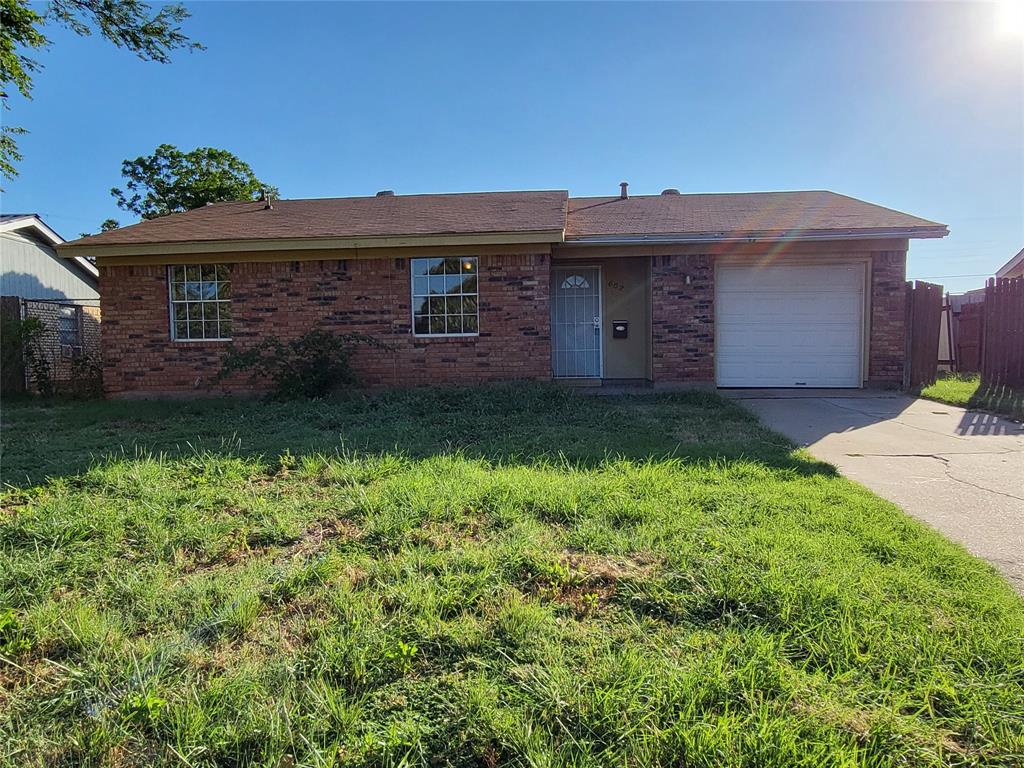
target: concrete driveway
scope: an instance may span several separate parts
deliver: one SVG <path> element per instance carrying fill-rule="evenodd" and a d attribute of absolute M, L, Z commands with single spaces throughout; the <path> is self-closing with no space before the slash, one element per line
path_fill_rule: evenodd
<path fill-rule="evenodd" d="M 840 470 L 846 476 L 873 490 L 997 567 L 1020 594 L 1024 594 L 1024 426 L 998 417 L 898 394 L 830 391 L 723 391 L 756 413 L 766 424 Z"/>

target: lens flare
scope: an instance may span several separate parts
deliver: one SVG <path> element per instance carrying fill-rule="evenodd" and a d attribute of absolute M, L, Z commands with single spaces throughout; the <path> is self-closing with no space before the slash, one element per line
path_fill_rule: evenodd
<path fill-rule="evenodd" d="M 996 29 L 1002 35 L 1020 37 L 1024 38 L 1024 0 L 1001 0 L 996 6 Z"/>

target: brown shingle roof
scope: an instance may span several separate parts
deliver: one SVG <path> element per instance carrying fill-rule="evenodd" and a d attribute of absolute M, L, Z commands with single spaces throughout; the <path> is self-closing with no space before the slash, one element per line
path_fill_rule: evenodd
<path fill-rule="evenodd" d="M 566 191 L 529 191 L 285 200 L 275 200 L 269 211 L 262 202 L 221 203 L 148 221 L 75 241 L 60 247 L 87 253 L 90 246 L 120 246 L 266 240 L 366 239 L 447 235 L 495 235 L 496 243 L 509 233 L 542 233 L 544 241 L 569 240 L 600 237 L 705 238 L 784 235 L 797 237 L 904 232 L 904 236 L 944 236 L 944 225 L 828 191 L 703 194 L 569 198 Z"/>
<path fill-rule="evenodd" d="M 272 209 L 266 211 L 264 202 L 233 202 L 216 204 L 143 222 L 75 241 L 75 245 L 116 245 L 295 238 L 299 239 L 416 236 L 551 231 L 561 232 L 564 228 L 568 193 L 564 191 L 529 191 L 283 200 L 274 200 Z"/>
<path fill-rule="evenodd" d="M 566 239 L 605 236 L 643 235 L 666 236 L 670 235 L 709 236 L 781 233 L 794 234 L 827 231 L 897 230 L 919 228 L 945 228 L 941 224 L 828 191 L 799 191 L 795 192 L 733 193 L 634 196 L 627 199 L 616 197 L 570 198 Z"/>

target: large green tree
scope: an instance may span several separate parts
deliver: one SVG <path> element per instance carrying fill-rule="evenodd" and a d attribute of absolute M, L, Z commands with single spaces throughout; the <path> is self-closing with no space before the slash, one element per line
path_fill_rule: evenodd
<path fill-rule="evenodd" d="M 27 99 L 31 99 L 33 83 L 32 75 L 40 70 L 42 65 L 31 56 L 32 52 L 48 47 L 50 42 L 42 30 L 49 24 L 63 25 L 78 35 L 87 36 L 97 32 L 118 47 L 127 49 L 143 60 L 167 64 L 173 51 L 202 49 L 202 45 L 189 39 L 182 31 L 180 25 L 191 15 L 182 4 L 165 5 L 156 10 L 141 0 L 51 0 L 41 13 L 30 8 L 27 0 L 0 0 L 0 95 L 3 111 L 9 110 L 9 97 L 13 88 Z M 4 124 L 0 130 L 0 174 L 12 179 L 17 173 L 16 164 L 22 159 L 15 136 L 26 133 L 23 128 Z"/>
<path fill-rule="evenodd" d="M 258 199 L 266 192 L 272 195 L 276 194 L 276 189 L 258 179 L 249 165 L 228 151 L 209 147 L 200 147 L 185 153 L 170 144 L 162 144 L 150 155 L 122 162 L 122 174 L 127 180 L 124 190 L 117 188 L 110 190 L 118 206 L 147 220 L 171 213 L 189 210 L 203 206 L 207 203 Z"/>

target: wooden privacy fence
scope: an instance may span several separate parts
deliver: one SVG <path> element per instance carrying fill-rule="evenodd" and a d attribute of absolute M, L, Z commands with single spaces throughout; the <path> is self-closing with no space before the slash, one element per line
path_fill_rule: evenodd
<path fill-rule="evenodd" d="M 907 282 L 906 323 L 907 363 L 904 370 L 904 388 L 911 389 L 931 384 L 935 381 L 937 373 L 940 321 L 943 303 L 943 290 L 942 286 L 921 281 Z"/>
<path fill-rule="evenodd" d="M 984 303 L 974 303 L 962 305 L 957 321 L 955 337 L 955 369 L 959 372 L 979 372 L 981 368 L 982 336 L 984 317 Z"/>
<path fill-rule="evenodd" d="M 1012 387 L 1024 387 L 1024 278 L 989 279 L 986 286 L 981 338 L 981 362 L 980 369 L 983 382 L 987 384 L 1001 384 Z"/>

